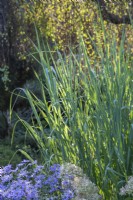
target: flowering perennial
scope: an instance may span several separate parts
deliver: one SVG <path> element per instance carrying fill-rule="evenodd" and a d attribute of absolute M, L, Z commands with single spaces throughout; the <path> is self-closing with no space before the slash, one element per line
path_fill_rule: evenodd
<path fill-rule="evenodd" d="M 61 188 L 60 179 L 60 165 L 56 164 L 50 167 L 49 171 L 49 175 L 44 174 L 44 166 L 38 165 L 37 166 L 37 161 L 31 162 L 27 160 L 23 160 L 20 164 L 17 165 L 15 169 L 12 169 L 12 165 L 8 165 L 2 168 L 0 168 L 0 200 L 41 200 L 45 199 L 51 200 L 58 199 L 67 200 L 71 199 L 72 196 L 73 198 L 73 192 L 69 189 L 70 190 L 67 194 L 67 190 Z"/>
<path fill-rule="evenodd" d="M 126 185 L 120 189 L 120 195 L 123 196 L 127 195 L 131 197 L 133 197 L 133 176 L 132 176 L 130 177 L 129 178 L 129 179 Z"/>
<path fill-rule="evenodd" d="M 60 170 L 62 183 L 62 186 L 64 189 L 71 188 L 72 192 L 73 190 L 75 195 L 73 199 L 74 200 L 97 200 L 101 199 L 101 197 L 98 193 L 98 189 L 95 185 L 95 184 L 90 181 L 88 177 L 84 174 L 82 169 L 79 167 L 73 164 L 69 163 L 66 163 L 62 165 Z"/>
<path fill-rule="evenodd" d="M 44 166 L 40 165 L 37 165 L 37 161 L 31 162 L 28 160 L 24 160 L 19 164 L 18 164 L 14 170 L 10 164 L 0 169 L 0 200 L 72 200 L 70 199 L 79 200 L 99 200 L 100 196 L 98 193 L 98 189 L 83 173 L 82 169 L 72 164 L 68 163 L 62 165 L 56 164 L 52 165 L 49 169 L 49 171 L 46 176 Z"/>

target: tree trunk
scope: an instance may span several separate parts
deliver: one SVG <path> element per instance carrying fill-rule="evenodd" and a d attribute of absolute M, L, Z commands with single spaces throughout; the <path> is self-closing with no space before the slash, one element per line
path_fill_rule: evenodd
<path fill-rule="evenodd" d="M 7 34 L 8 36 L 7 31 L 7 15 L 8 11 L 7 6 L 7 0 L 0 0 L 0 68 L 4 63 L 5 65 L 6 60 L 5 57 L 6 57 L 5 53 L 7 52 L 7 48 L 6 48 L 8 45 Z"/>

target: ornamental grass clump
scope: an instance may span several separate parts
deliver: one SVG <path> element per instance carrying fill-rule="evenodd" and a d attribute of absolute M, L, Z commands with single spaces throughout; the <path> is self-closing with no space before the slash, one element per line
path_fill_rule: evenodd
<path fill-rule="evenodd" d="M 133 176 L 131 176 L 131 178 L 130 176 L 126 185 L 120 189 L 120 195 L 122 196 L 126 196 L 124 195 L 128 196 L 127 195 L 133 198 Z"/>
<path fill-rule="evenodd" d="M 90 181 L 88 177 L 84 174 L 82 169 L 79 167 L 73 164 L 69 163 L 66 163 L 61 166 L 61 174 L 62 186 L 64 189 L 71 188 L 74 192 L 75 195 L 73 199 L 76 200 L 97 200 L 101 199 L 101 196 L 97 193 L 99 192 L 98 189 L 95 184 Z"/>
<path fill-rule="evenodd" d="M 16 127 L 21 123 L 25 129 L 25 133 L 34 139 L 43 162 L 47 163 L 51 157 L 51 163 L 73 163 L 81 167 L 90 179 L 94 181 L 100 190 L 100 194 L 107 200 L 118 199 L 120 200 L 119 193 L 121 181 L 126 180 L 133 170 L 133 147 L 132 143 L 133 133 L 133 70 L 131 66 L 133 66 L 131 50 L 129 47 L 129 53 L 127 54 L 124 47 L 125 39 L 125 32 L 123 31 L 120 44 L 118 45 L 115 36 L 110 42 L 108 38 L 108 33 L 104 31 L 104 25 L 103 23 L 104 47 L 105 50 L 101 49 L 95 44 L 93 44 L 100 59 L 95 61 L 94 65 L 91 64 L 91 59 L 87 53 L 87 48 L 82 37 L 78 47 L 74 50 L 70 46 L 68 55 L 61 53 L 59 49 L 55 52 L 52 52 L 49 46 L 40 41 L 38 33 L 37 34 L 37 45 L 33 44 L 36 51 L 30 54 L 37 62 L 40 66 L 40 74 L 35 72 L 36 77 L 39 84 L 38 89 L 41 95 L 37 95 L 27 88 L 19 88 L 13 91 L 10 106 L 10 116 L 13 117 L 14 102 L 12 101 L 14 94 L 20 96 L 21 92 L 28 102 L 32 111 L 30 120 L 26 121 L 17 113 L 18 120 L 13 128 L 12 139 L 12 144 L 16 133 Z M 53 63 L 51 67 L 51 62 Z"/>

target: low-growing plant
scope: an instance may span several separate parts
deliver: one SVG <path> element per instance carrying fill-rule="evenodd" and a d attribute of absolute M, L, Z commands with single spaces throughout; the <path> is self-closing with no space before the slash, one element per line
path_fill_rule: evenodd
<path fill-rule="evenodd" d="M 11 80 L 10 81 L 9 74 L 9 67 L 5 65 L 5 67 L 4 65 L 1 69 L 0 67 L 0 77 L 2 82 L 3 82 L 5 90 L 8 91 L 8 85 Z"/>
<path fill-rule="evenodd" d="M 129 177 L 129 178 L 125 186 L 120 189 L 120 195 L 123 196 L 127 196 L 129 197 L 125 199 L 131 200 L 133 197 L 133 176 Z"/>
<path fill-rule="evenodd" d="M 41 199 L 50 199 L 50 195 L 52 196 L 62 189 L 59 186 L 59 166 L 54 166 L 54 170 L 49 169 L 52 173 L 50 174 L 48 178 L 44 173 L 44 166 L 39 165 L 38 166 L 36 161 L 32 162 L 31 162 L 27 160 L 23 160 L 22 162 L 18 164 L 16 168 L 14 169 L 11 168 L 11 165 L 6 166 L 0 170 L 0 191 L 1 199 L 20 200 L 25 199 L 30 200 L 30 199 L 34 200 Z"/>
<path fill-rule="evenodd" d="M 78 167 L 69 163 L 62 166 L 58 165 L 60 164 L 55 164 L 49 167 L 49 170 L 46 166 L 38 165 L 36 161 L 23 160 L 22 162 L 17 165 L 15 169 L 12 169 L 12 165 L 8 165 L 0 169 L 0 199 L 3 200 L 32 200 L 68 200 L 72 199 L 79 200 L 83 199 L 79 194 L 86 197 L 86 190 L 89 195 L 83 200 L 93 200 L 96 196 L 95 200 L 98 200 L 100 196 L 97 194 L 98 190 L 94 184 L 87 178 L 84 178 L 85 175 L 81 174 L 80 181 L 76 183 L 75 179 L 79 177 L 79 174 L 74 172 L 79 172 L 83 171 Z M 85 179 L 86 181 L 84 184 L 81 184 L 82 187 L 80 188 L 81 178 L 83 182 Z M 69 183 L 71 179 L 71 184 Z M 87 182 L 87 186 L 85 183 Z"/>
<path fill-rule="evenodd" d="M 88 177 L 84 174 L 82 169 L 79 167 L 73 164 L 69 163 L 64 163 L 66 164 L 61 165 L 60 173 L 61 173 L 62 186 L 64 189 L 68 189 L 71 188 L 75 195 L 73 199 L 76 200 L 97 200 L 101 199 L 101 196 L 97 193 L 99 193 L 98 189 L 95 185 L 95 184 L 90 181 Z"/>

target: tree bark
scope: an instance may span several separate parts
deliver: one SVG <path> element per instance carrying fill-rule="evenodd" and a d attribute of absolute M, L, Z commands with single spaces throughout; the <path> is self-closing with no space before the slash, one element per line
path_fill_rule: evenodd
<path fill-rule="evenodd" d="M 2 63 L 5 63 L 5 52 L 7 55 L 6 50 L 8 45 L 7 42 L 8 44 L 7 35 L 7 15 L 8 11 L 7 6 L 7 0 L 0 0 L 0 68 L 2 65 Z"/>
<path fill-rule="evenodd" d="M 3 1 L 4 0 L 0 0 L 0 33 L 3 33 L 5 30 L 5 5 Z"/>

